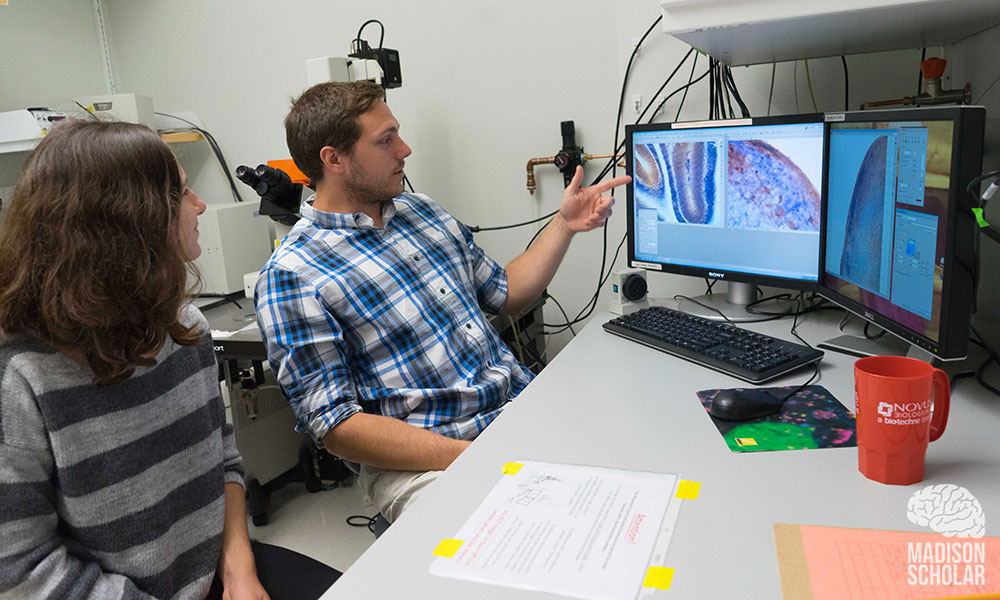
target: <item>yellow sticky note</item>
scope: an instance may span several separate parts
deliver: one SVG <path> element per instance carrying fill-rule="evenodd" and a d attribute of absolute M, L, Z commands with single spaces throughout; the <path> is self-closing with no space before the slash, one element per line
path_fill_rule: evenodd
<path fill-rule="evenodd" d="M 758 445 L 754 438 L 735 438 L 736 443 L 740 446 L 753 446 Z"/>
<path fill-rule="evenodd" d="M 658 566 L 650 566 L 647 570 L 643 583 L 643 587 L 653 588 L 663 590 L 668 590 L 671 585 L 674 572 L 674 568 Z"/>
<path fill-rule="evenodd" d="M 681 499 L 697 499 L 699 495 L 701 483 L 692 481 L 681 480 L 679 484 L 675 497 Z"/>
<path fill-rule="evenodd" d="M 523 466 L 523 464 L 513 462 L 509 462 L 504 464 L 503 471 L 504 475 L 516 475 Z"/>
<path fill-rule="evenodd" d="M 463 540 L 449 539 L 443 539 L 438 545 L 433 552 L 433 555 L 448 558 L 453 557 L 463 543 Z"/>

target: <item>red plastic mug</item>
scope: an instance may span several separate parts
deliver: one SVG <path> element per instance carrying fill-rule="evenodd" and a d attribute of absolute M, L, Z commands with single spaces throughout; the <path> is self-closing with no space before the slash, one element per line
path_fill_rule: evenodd
<path fill-rule="evenodd" d="M 907 485 L 919 482 L 923 479 L 926 448 L 929 442 L 937 440 L 945 430 L 950 405 L 950 388 L 947 374 L 918 359 L 895 356 L 879 356 L 860 359 L 855 362 L 855 389 L 857 440 L 859 461 L 859 469 L 867 478 L 887 484 Z"/>

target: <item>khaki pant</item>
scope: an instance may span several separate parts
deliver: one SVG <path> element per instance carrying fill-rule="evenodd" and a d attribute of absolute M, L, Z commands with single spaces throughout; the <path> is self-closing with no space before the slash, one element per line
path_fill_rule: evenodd
<path fill-rule="evenodd" d="M 442 471 L 429 471 L 425 472 L 385 470 L 361 464 L 358 480 L 359 484 L 369 500 L 390 523 L 394 522 L 422 492 L 426 486 L 437 479 Z"/>

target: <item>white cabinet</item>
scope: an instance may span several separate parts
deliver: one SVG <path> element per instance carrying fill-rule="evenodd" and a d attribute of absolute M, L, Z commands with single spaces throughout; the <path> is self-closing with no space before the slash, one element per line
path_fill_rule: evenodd
<path fill-rule="evenodd" d="M 1000 0 L 661 0 L 663 31 L 732 66 L 953 44 L 1000 23 Z"/>

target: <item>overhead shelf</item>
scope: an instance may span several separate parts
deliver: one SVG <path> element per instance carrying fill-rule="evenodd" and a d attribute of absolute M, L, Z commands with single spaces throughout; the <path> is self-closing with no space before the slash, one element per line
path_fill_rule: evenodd
<path fill-rule="evenodd" d="M 188 131 L 165 131 L 161 130 L 159 133 L 162 140 L 167 143 L 185 143 L 202 141 L 206 139 L 200 132 L 192 130 Z"/>
<path fill-rule="evenodd" d="M 660 0 L 663 31 L 731 66 L 737 66 L 903 49 L 950 45 L 1000 24 L 1000 0 L 839 0 L 835 2 L 805 2 L 801 0 Z"/>

